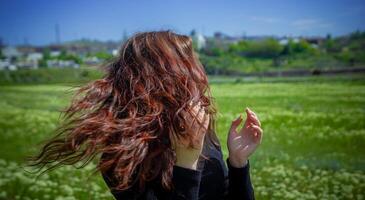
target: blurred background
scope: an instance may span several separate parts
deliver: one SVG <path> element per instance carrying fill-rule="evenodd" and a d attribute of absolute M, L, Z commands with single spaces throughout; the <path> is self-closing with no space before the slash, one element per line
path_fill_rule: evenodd
<path fill-rule="evenodd" d="M 227 158 L 226 139 L 230 122 L 248 107 L 255 111 L 261 120 L 265 134 L 262 145 L 251 159 L 251 176 L 257 199 L 365 199 L 365 4 L 364 0 L 250 1 L 191 1 L 163 0 L 109 1 L 0 0 L 0 199 L 113 199 L 99 174 L 92 174 L 94 163 L 82 169 L 63 167 L 37 178 L 25 171 L 25 157 L 35 153 L 42 141 L 53 136 L 55 128 L 61 123 L 59 110 L 68 105 L 72 95 L 70 88 L 99 78 L 104 74 L 97 68 L 117 55 L 120 45 L 129 37 L 137 32 L 169 29 L 192 37 L 195 49 L 208 74 L 213 94 L 219 111 L 217 132 Z"/>

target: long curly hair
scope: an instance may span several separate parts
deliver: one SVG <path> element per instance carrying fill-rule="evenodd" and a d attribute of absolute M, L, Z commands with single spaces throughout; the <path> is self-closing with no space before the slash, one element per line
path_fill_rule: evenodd
<path fill-rule="evenodd" d="M 101 79 L 97 79 L 79 87 L 73 97 L 70 105 L 61 111 L 64 121 L 56 130 L 56 136 L 46 142 L 38 154 L 31 158 L 31 165 L 49 170 L 62 165 L 76 165 L 80 163 L 84 166 L 93 160 L 97 156 L 104 154 L 109 155 L 102 158 L 95 170 L 103 173 L 111 169 L 117 181 L 116 189 L 122 190 L 130 187 L 134 178 L 142 185 L 157 176 L 161 176 L 162 186 L 167 189 L 171 189 L 172 170 L 177 158 L 171 142 L 172 136 L 188 140 L 191 147 L 196 145 L 192 131 L 188 131 L 194 117 L 187 117 L 186 113 L 190 113 L 189 102 L 201 102 L 210 116 L 210 122 L 206 136 L 214 140 L 214 144 L 219 146 L 219 142 L 215 133 L 215 122 L 216 110 L 210 90 L 206 73 L 195 51 L 190 37 L 167 30 L 165 31 L 141 32 L 135 34 L 123 43 L 117 56 L 112 60 L 102 66 L 105 73 Z"/>

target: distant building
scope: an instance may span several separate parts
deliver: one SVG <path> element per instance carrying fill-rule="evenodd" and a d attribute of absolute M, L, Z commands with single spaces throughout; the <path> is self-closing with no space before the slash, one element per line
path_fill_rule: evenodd
<path fill-rule="evenodd" d="M 16 47 L 10 46 L 8 46 L 1 49 L 4 59 L 0 60 L 0 70 L 16 70 L 17 68 L 16 62 L 21 59 L 22 55 L 22 53 L 18 51 Z"/>
<path fill-rule="evenodd" d="M 103 61 L 101 60 L 95 56 L 91 56 L 93 57 L 87 57 L 83 59 L 83 61 L 85 65 L 94 66 L 98 65 Z"/>
<path fill-rule="evenodd" d="M 199 50 L 205 47 L 206 45 L 206 40 L 204 36 L 200 33 L 196 32 L 198 31 L 193 30 L 190 35 L 193 41 L 196 45 L 197 49 L 199 49 Z"/>
<path fill-rule="evenodd" d="M 278 40 L 279 44 L 283 45 L 287 45 L 289 43 L 289 39 L 287 38 L 282 38 L 284 39 L 280 39 L 279 42 Z"/>
<path fill-rule="evenodd" d="M 17 46 L 17 50 L 20 52 L 21 52 L 22 55 L 26 55 L 36 52 L 41 52 L 41 47 L 36 47 L 28 45 L 24 45 L 20 46 Z"/>
<path fill-rule="evenodd" d="M 300 38 L 296 37 L 295 38 L 285 37 L 286 38 L 282 38 L 278 40 L 281 45 L 287 45 L 289 42 L 290 41 L 293 43 L 298 43 L 300 40 Z"/>
<path fill-rule="evenodd" d="M 28 60 L 30 61 L 22 59 L 23 60 L 19 61 L 16 63 L 17 69 L 23 68 L 24 69 L 37 69 L 38 67 L 38 62 L 33 60 L 34 61 Z"/>
<path fill-rule="evenodd" d="M 244 40 L 244 37 L 236 36 L 232 36 L 225 34 L 221 32 L 215 32 L 213 36 L 214 39 L 217 40 L 221 41 L 228 44 L 229 43 L 236 43 L 242 40 L 243 38 Z"/>
<path fill-rule="evenodd" d="M 13 59 L 18 58 L 22 56 L 22 53 L 18 51 L 16 47 L 11 46 L 7 46 L 9 47 L 6 47 L 2 49 L 2 53 L 5 57 L 6 58 Z"/>
<path fill-rule="evenodd" d="M 111 53 L 113 56 L 117 56 L 119 52 L 119 50 L 117 49 L 113 49 L 111 52 Z"/>
<path fill-rule="evenodd" d="M 28 54 L 26 59 L 28 60 L 37 61 L 41 60 L 43 58 L 43 54 L 41 53 L 36 52 Z"/>
<path fill-rule="evenodd" d="M 58 57 L 61 53 L 62 52 L 57 50 L 53 50 L 50 52 L 50 56 L 53 57 Z"/>
<path fill-rule="evenodd" d="M 309 37 L 304 39 L 314 48 L 318 48 L 320 44 L 321 45 L 325 40 L 325 38 L 321 37 Z"/>
<path fill-rule="evenodd" d="M 12 71 L 17 69 L 16 65 L 12 64 L 10 61 L 10 59 L 3 59 L 5 60 L 0 60 L 0 70 L 12 70 Z"/>
<path fill-rule="evenodd" d="M 71 60 L 47 60 L 47 66 L 51 68 L 79 68 L 79 64 L 75 63 L 75 61 Z"/>
<path fill-rule="evenodd" d="M 37 69 L 39 65 L 39 61 L 43 58 L 43 54 L 42 53 L 34 52 L 33 53 L 29 53 L 26 57 L 26 58 L 23 64 L 24 66 L 30 68 Z"/>

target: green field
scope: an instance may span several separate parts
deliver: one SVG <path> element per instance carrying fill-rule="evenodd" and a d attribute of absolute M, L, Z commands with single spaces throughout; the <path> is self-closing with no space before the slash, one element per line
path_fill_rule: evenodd
<path fill-rule="evenodd" d="M 226 156 L 226 136 L 231 120 L 237 117 L 247 106 L 256 112 L 261 120 L 264 131 L 263 143 L 251 159 L 251 175 L 257 199 L 365 199 L 365 76 L 358 77 L 305 79 L 297 81 L 283 79 L 278 81 L 274 79 L 254 81 L 237 80 L 233 81 L 212 81 L 212 90 L 219 110 L 218 123 L 218 133 Z M 69 86 L 49 85 L 34 85 L 0 86 L 0 199 L 112 199 L 100 176 L 92 173 L 93 165 L 88 166 L 84 169 L 76 169 L 72 167 L 64 167 L 36 179 L 30 174 L 24 171 L 23 163 L 26 156 L 35 152 L 40 141 L 51 136 L 59 121 L 59 110 L 68 104 L 71 93 L 66 93 Z"/>

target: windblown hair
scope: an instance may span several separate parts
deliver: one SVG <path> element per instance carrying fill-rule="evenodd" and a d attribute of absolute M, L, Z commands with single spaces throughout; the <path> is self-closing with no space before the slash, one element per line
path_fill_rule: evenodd
<path fill-rule="evenodd" d="M 161 175 L 161 183 L 165 189 L 171 189 L 172 168 L 176 161 L 176 156 L 171 141 L 172 136 L 188 140 L 191 147 L 196 145 L 192 131 L 187 131 L 195 118 L 186 117 L 186 113 L 190 114 L 189 102 L 201 102 L 210 116 L 210 122 L 206 136 L 219 145 L 215 132 L 215 117 L 216 111 L 205 71 L 193 48 L 191 37 L 178 34 L 168 31 L 142 32 L 137 33 L 123 43 L 118 55 L 111 61 L 103 65 L 105 72 L 102 78 L 93 81 L 79 87 L 72 99 L 70 105 L 61 111 L 65 121 L 56 129 L 57 135 L 45 143 L 45 144 L 38 154 L 31 159 L 31 165 L 49 170 L 62 165 L 76 165 L 80 163 L 84 166 L 102 154 L 109 155 L 102 158 L 97 166 L 96 171 L 104 172 L 111 169 L 117 181 L 116 189 L 122 190 L 131 187 L 134 173 L 140 185 Z"/>

